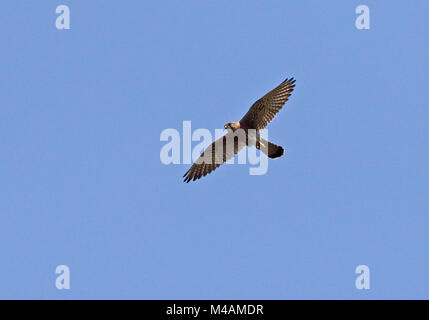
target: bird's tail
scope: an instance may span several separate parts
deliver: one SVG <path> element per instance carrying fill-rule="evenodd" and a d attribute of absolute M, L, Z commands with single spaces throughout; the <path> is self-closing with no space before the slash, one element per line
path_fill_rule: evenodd
<path fill-rule="evenodd" d="M 260 138 L 260 144 L 257 144 L 257 148 L 261 150 L 263 152 L 270 158 L 274 159 L 275 158 L 281 157 L 284 153 L 284 148 L 266 140 L 262 138 Z"/>

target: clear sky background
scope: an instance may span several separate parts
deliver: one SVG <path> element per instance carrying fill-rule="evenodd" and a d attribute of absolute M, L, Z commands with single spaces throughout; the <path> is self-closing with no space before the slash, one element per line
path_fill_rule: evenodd
<path fill-rule="evenodd" d="M 428 1 L 100 1 L 30 1 L 2 0 L 0 8 L 0 142 L 0 298 L 109 299 L 324 299 L 429 298 L 429 179 Z M 183 120 L 192 120 L 192 128 L 221 129 L 226 122 L 239 120 L 252 103 L 289 76 L 297 79 L 293 95 L 269 128 L 270 139 L 286 148 L 286 156 L 270 162 L 267 175 L 250 177 L 248 165 L 225 165 L 196 183 L 183 184 L 182 177 L 190 165 L 163 165 L 160 161 L 160 132 L 167 128 L 181 129 Z M 71 7 L 71 30 L 57 30 L 55 8 L 62 3 Z M 56 265 L 68 265 L 71 273 L 71 290 L 56 290 Z M 355 289 L 355 268 L 363 263 L 370 268 L 370 290 Z M 370 30 L 357 30 L 355 8 L 362 3 L 370 7 Z"/>

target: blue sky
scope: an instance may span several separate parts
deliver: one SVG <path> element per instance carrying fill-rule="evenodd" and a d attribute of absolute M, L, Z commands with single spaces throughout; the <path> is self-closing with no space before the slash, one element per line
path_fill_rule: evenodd
<path fill-rule="evenodd" d="M 358 299 L 429 298 L 428 93 L 429 52 L 427 39 L 429 2 L 423 0 L 410 2 L 372 1 L 146 1 L 7 1 L 2 1 L 0 13 L 1 60 L 0 103 L 0 298 L 49 299 Z M 238 121 L 253 102 L 289 76 L 297 79 L 292 97 L 269 128 L 270 139 L 286 148 L 286 156 L 270 162 L 267 175 L 249 176 L 248 165 L 226 165 L 196 183 L 183 184 L 181 177 L 190 165 L 163 165 L 160 161 L 160 132 L 167 128 L 181 129 L 183 120 L 192 120 L 192 128 L 222 128 L 227 121 Z M 71 30 L 55 29 L 56 7 L 62 3 L 71 7 Z M 355 268 L 363 263 L 370 268 L 371 290 L 355 289 Z M 64 264 L 70 267 L 70 291 L 55 288 L 55 266 Z M 362 3 L 370 7 L 370 30 L 357 30 L 355 8 Z"/>

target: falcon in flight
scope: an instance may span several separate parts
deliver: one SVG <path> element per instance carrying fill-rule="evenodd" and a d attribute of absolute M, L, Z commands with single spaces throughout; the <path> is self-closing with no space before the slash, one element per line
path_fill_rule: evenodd
<path fill-rule="evenodd" d="M 289 98 L 295 86 L 295 81 L 293 77 L 285 80 L 279 85 L 254 103 L 249 110 L 239 122 L 229 122 L 225 124 L 224 128 L 228 130 L 227 134 L 217 140 L 207 147 L 198 159 L 184 175 L 184 182 L 194 181 L 212 172 L 218 167 L 232 158 L 242 149 L 247 146 L 253 146 L 265 153 L 268 157 L 273 159 L 280 157 L 284 154 L 284 148 L 266 140 L 259 136 L 259 131 L 265 128 L 274 118 Z M 237 130 L 244 133 L 246 139 L 237 139 Z M 251 133 L 256 132 L 251 139 Z M 232 143 L 228 143 L 228 141 L 235 141 Z M 230 144 L 231 148 L 228 148 L 228 144 Z"/>

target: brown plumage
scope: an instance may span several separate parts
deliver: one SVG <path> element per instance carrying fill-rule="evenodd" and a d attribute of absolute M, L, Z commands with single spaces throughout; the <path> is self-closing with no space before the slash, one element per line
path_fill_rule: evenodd
<path fill-rule="evenodd" d="M 184 182 L 194 181 L 210 173 L 222 164 L 229 160 L 242 149 L 246 146 L 250 146 L 250 140 L 247 134 L 249 129 L 256 129 L 256 141 L 253 145 L 265 153 L 271 158 L 278 158 L 284 154 L 284 149 L 280 146 L 265 140 L 260 137 L 258 131 L 264 129 L 274 118 L 289 98 L 295 86 L 295 80 L 292 78 L 284 81 L 279 85 L 254 103 L 246 114 L 239 122 L 230 122 L 225 125 L 225 129 L 228 129 L 228 133 L 211 144 L 184 175 Z M 236 130 L 244 132 L 246 139 L 238 139 Z M 234 139 L 234 143 L 232 145 L 232 139 Z"/>
<path fill-rule="evenodd" d="M 245 115 L 240 121 L 242 127 L 254 128 L 260 130 L 266 127 L 267 124 L 273 120 L 276 115 L 281 109 L 288 99 L 292 92 L 295 86 L 295 82 L 294 78 L 290 78 L 292 79 L 287 79 L 274 89 L 255 102 L 249 110 Z"/>

